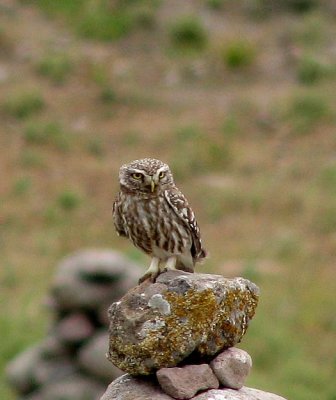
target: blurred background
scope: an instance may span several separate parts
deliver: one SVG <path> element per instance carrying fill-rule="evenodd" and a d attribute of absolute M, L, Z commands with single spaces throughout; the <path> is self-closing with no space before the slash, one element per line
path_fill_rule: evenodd
<path fill-rule="evenodd" d="M 137 262 L 147 266 L 149 261 L 128 242 L 116 237 L 111 216 L 112 203 L 118 188 L 118 169 L 122 163 L 148 156 L 161 159 L 171 166 L 178 186 L 183 190 L 195 210 L 210 257 L 197 271 L 249 278 L 261 287 L 261 298 L 257 313 L 241 346 L 251 354 L 254 366 L 247 385 L 299 400 L 315 399 L 336 400 L 336 313 L 336 267 L 336 3 L 332 0 L 168 0 L 0 0 L 0 247 L 0 376 L 11 358 L 46 335 L 50 315 L 42 305 L 57 263 L 63 257 L 81 248 L 92 247 L 118 249 Z M 0 399 L 15 399 L 1 377 Z"/>

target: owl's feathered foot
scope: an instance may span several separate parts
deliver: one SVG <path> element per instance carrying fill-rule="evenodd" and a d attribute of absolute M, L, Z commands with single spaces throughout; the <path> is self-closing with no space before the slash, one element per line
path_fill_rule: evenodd
<path fill-rule="evenodd" d="M 154 283 L 156 278 L 157 278 L 160 273 L 159 264 L 160 261 L 159 258 L 153 256 L 150 266 L 144 275 L 139 279 L 138 283 L 140 284 L 148 279 L 150 280 L 150 282 Z"/>

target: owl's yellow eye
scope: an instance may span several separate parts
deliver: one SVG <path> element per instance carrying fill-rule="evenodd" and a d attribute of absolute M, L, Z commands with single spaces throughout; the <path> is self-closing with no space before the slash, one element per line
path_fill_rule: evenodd
<path fill-rule="evenodd" d="M 140 173 L 133 173 L 132 176 L 134 179 L 138 180 L 142 179 L 142 176 L 144 176 Z"/>
<path fill-rule="evenodd" d="M 161 171 L 163 172 L 160 172 L 158 176 L 160 178 L 158 179 L 162 179 L 165 175 L 165 172 Z"/>

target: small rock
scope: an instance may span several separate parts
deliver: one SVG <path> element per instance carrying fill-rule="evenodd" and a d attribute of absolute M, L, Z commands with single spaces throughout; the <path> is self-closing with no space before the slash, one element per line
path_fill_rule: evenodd
<path fill-rule="evenodd" d="M 216 389 L 220 386 L 218 380 L 207 363 L 199 365 L 188 365 L 181 368 L 163 368 L 156 372 L 159 383 L 164 392 L 176 399 L 191 399 L 198 391 L 209 389 Z"/>
<path fill-rule="evenodd" d="M 52 296 L 58 305 L 63 310 L 84 309 L 93 310 L 97 310 L 102 304 L 118 300 L 130 287 L 135 286 L 139 277 L 143 272 L 142 268 L 127 259 L 118 252 L 107 250 L 85 250 L 76 253 L 62 261 L 57 269 L 56 275 L 52 287 Z"/>
<path fill-rule="evenodd" d="M 108 334 L 103 329 L 103 331 L 96 333 L 88 342 L 83 345 L 79 351 L 78 356 L 78 362 L 80 367 L 89 374 L 101 380 L 107 384 L 116 378 L 122 375 L 122 371 L 113 365 L 106 359 L 106 355 L 108 348 Z"/>
<path fill-rule="evenodd" d="M 252 359 L 248 353 L 240 349 L 232 347 L 224 351 L 220 354 L 213 360 L 210 362 L 210 366 L 218 379 L 223 386 L 229 388 L 234 389 L 238 389 L 242 388 L 252 366 Z"/>
<path fill-rule="evenodd" d="M 58 339 L 62 342 L 70 345 L 79 344 L 90 337 L 94 331 L 94 327 L 87 317 L 84 313 L 75 313 L 69 315 L 61 320 L 59 322 L 55 327 L 55 334 Z"/>
<path fill-rule="evenodd" d="M 241 278 L 227 279 L 218 275 L 190 273 L 182 271 L 170 271 L 160 275 L 153 285 L 147 281 L 129 291 L 120 301 L 112 304 L 109 311 L 110 315 L 110 329 L 109 360 L 120 369 L 134 375 L 146 375 L 166 367 L 174 367 L 193 353 L 196 356 L 213 356 L 224 348 L 233 346 L 240 341 L 245 333 L 254 314 L 257 305 L 259 292 L 257 287 L 248 280 Z"/>

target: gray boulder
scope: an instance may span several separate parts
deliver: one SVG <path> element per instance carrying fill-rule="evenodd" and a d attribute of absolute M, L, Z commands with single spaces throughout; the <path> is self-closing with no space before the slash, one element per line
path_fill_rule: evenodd
<path fill-rule="evenodd" d="M 162 391 L 162 390 L 155 380 L 145 377 L 134 377 L 127 374 L 118 378 L 108 386 L 106 391 L 100 400 L 172 400 L 173 398 Z M 284 398 L 271 393 L 265 392 L 250 388 L 244 387 L 240 390 L 226 389 L 211 389 L 192 398 L 195 400 L 285 400 Z"/>
<path fill-rule="evenodd" d="M 101 397 L 105 390 L 104 385 L 98 383 L 90 377 L 83 375 L 77 374 L 65 379 L 53 382 L 43 387 L 34 395 L 37 396 L 37 399 L 46 400 L 65 400 L 69 399 L 74 400 L 97 400 Z"/>
<path fill-rule="evenodd" d="M 128 292 L 120 301 L 113 303 L 110 309 L 110 337 L 108 358 L 115 365 L 122 370 L 134 375 L 145 375 L 165 367 L 174 367 L 191 354 L 201 357 L 215 355 L 222 349 L 230 347 L 239 342 L 246 331 L 257 306 L 259 291 L 256 285 L 243 278 L 227 279 L 218 275 L 190 273 L 179 271 L 170 271 L 160 275 L 154 284 L 146 281 Z"/>
<path fill-rule="evenodd" d="M 45 357 L 44 353 L 46 345 L 43 343 L 32 347 L 20 354 L 9 363 L 6 370 L 6 376 L 11 386 L 15 388 L 15 390 L 21 393 L 29 393 L 39 386 L 42 386 L 50 382 L 58 381 L 71 376 L 77 372 L 77 368 L 73 364 L 68 358 L 56 358 L 54 359 Z"/>
<path fill-rule="evenodd" d="M 52 286 L 52 295 L 49 303 L 55 304 L 55 309 L 68 310 L 80 309 L 97 310 L 103 304 L 117 300 L 131 287 L 137 284 L 138 279 L 142 275 L 143 271 L 138 265 L 127 259 L 118 252 L 107 250 L 86 250 L 75 253 L 63 260 L 58 267 Z"/>
<path fill-rule="evenodd" d="M 96 333 L 88 342 L 83 345 L 79 351 L 78 356 L 78 363 L 81 369 L 87 373 L 101 380 L 106 384 L 110 382 L 114 379 L 122 375 L 122 371 L 109 362 L 106 358 L 106 354 L 108 349 L 108 334 L 105 330 L 101 330 Z"/>
<path fill-rule="evenodd" d="M 83 342 L 92 336 L 94 332 L 95 328 L 87 316 L 84 313 L 76 312 L 70 314 L 64 318 L 60 320 L 54 329 L 54 334 L 59 340 L 61 342 L 67 345 L 77 345 Z"/>

